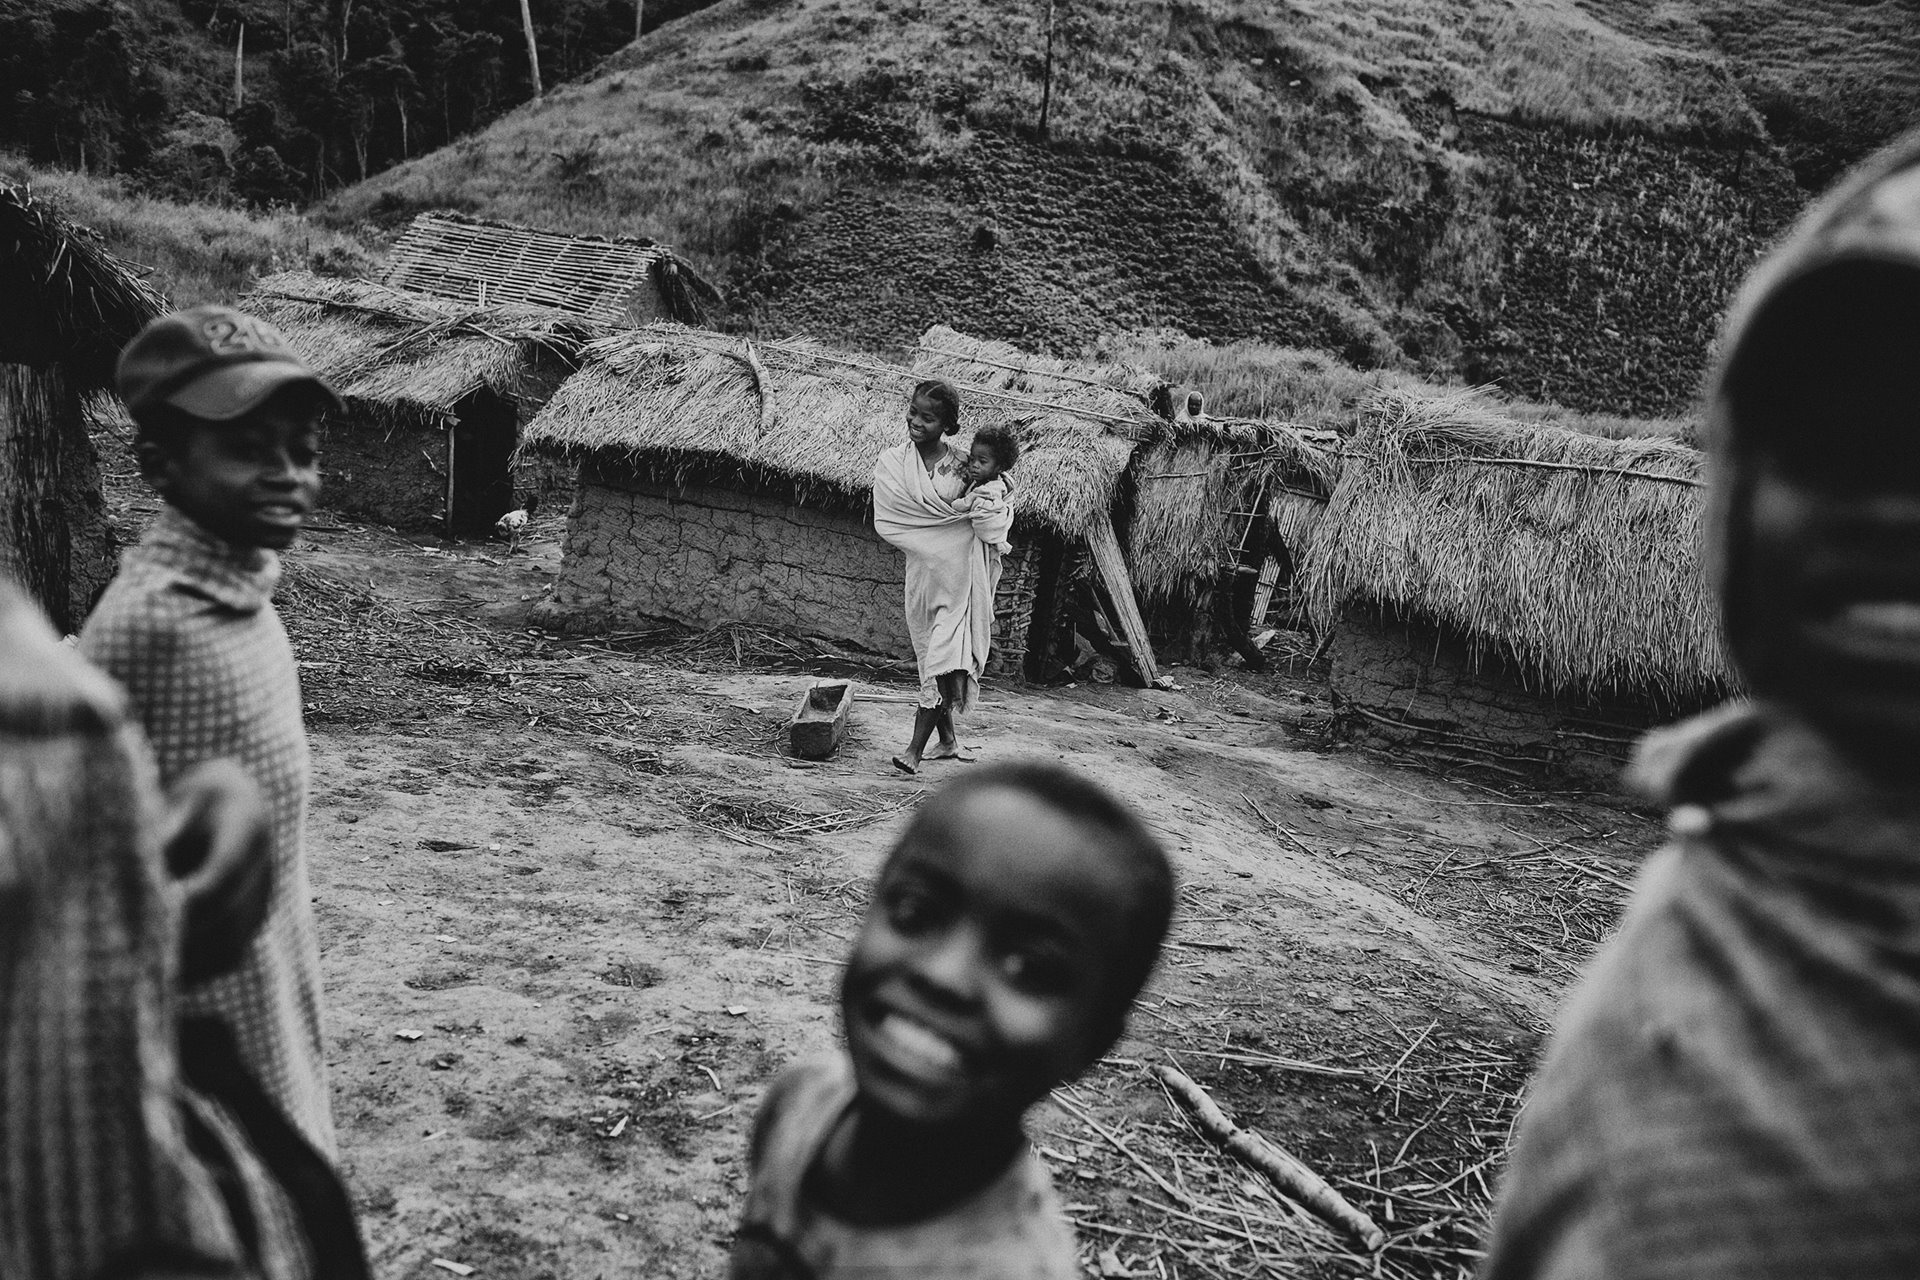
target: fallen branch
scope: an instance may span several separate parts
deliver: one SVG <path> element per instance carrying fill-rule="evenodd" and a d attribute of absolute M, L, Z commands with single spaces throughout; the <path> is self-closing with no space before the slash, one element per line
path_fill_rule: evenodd
<path fill-rule="evenodd" d="M 1357 1238 L 1368 1250 L 1378 1250 L 1387 1240 L 1382 1229 L 1305 1164 L 1261 1134 L 1235 1126 L 1204 1089 L 1176 1067 L 1158 1064 L 1154 1070 L 1163 1083 L 1192 1113 L 1200 1128 L 1234 1157 L 1261 1173 L 1279 1190 L 1332 1225 Z"/>

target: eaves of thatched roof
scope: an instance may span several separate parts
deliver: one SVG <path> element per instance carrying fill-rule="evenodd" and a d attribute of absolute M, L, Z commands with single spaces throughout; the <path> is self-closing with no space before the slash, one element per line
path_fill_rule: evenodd
<path fill-rule="evenodd" d="M 525 447 L 587 455 L 651 475 L 676 475 L 783 490 L 804 503 L 855 510 L 870 501 L 872 469 L 881 451 L 903 441 L 906 401 L 926 371 L 840 354 L 803 339 L 763 344 L 674 325 L 658 325 L 606 337 L 588 346 L 581 371 L 564 383 L 522 435 Z M 1152 416 L 1124 393 L 1084 386 L 1050 397 L 1004 394 L 956 381 L 962 402 L 960 444 L 977 428 L 993 423 L 1009 426 L 1023 442 L 1013 499 L 1016 517 L 1039 522 L 1067 536 L 1083 536 L 1095 516 L 1108 511 L 1136 441 L 1156 429 Z"/>
<path fill-rule="evenodd" d="M 475 307 L 358 280 L 322 277 L 303 272 L 286 272 L 263 279 L 242 301 L 242 307 L 280 327 L 297 353 L 351 403 L 396 421 L 415 420 L 435 425 L 455 415 L 461 402 L 483 389 L 516 400 L 528 411 L 576 367 L 580 348 L 606 328 L 572 314 L 528 306 Z"/>
<path fill-rule="evenodd" d="M 575 235 L 474 218 L 448 211 L 420 213 L 389 254 L 383 284 L 445 298 L 469 306 L 528 305 L 570 311 L 610 325 L 626 323 L 633 295 L 642 288 L 656 290 L 669 318 L 685 322 L 698 321 L 703 304 L 719 302 L 720 293 L 665 246 L 646 238 Z"/>
<path fill-rule="evenodd" d="M 1472 393 L 1431 399 L 1389 392 L 1369 406 L 1362 430 L 1350 443 L 1331 502 L 1310 541 L 1305 574 L 1317 618 L 1328 626 L 1347 601 L 1366 601 L 1430 618 L 1514 659 L 1548 693 L 1653 695 L 1676 705 L 1721 695 L 1735 683 L 1720 637 L 1716 605 L 1697 552 L 1703 495 L 1700 452 L 1672 440 L 1614 440 L 1509 421 Z"/>
<path fill-rule="evenodd" d="M 68 221 L 22 186 L 0 182 L 0 300 L 0 362 L 33 365 L 62 364 L 79 389 L 111 387 L 118 352 L 145 324 L 166 309 L 166 301 L 124 262 L 104 249 L 93 232 Z"/>

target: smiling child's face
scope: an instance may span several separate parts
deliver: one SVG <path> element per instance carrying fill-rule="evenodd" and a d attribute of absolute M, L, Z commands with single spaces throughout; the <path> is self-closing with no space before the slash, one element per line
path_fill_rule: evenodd
<path fill-rule="evenodd" d="M 966 472 L 966 478 L 969 483 L 975 485 L 984 484 L 998 477 L 1001 471 L 997 458 L 991 448 L 982 442 L 977 441 L 970 447 Z"/>
<path fill-rule="evenodd" d="M 938 407 L 926 397 L 916 395 L 911 400 L 907 416 L 907 426 L 910 439 L 914 445 L 924 448 L 946 435 L 944 420 Z"/>
<path fill-rule="evenodd" d="M 884 869 L 843 979 L 842 1015 L 862 1101 L 910 1127 L 981 1129 L 1017 1124 L 1029 1105 L 1094 1061 L 1116 1036 L 1125 1010 L 1109 980 L 1128 941 L 1129 906 L 1138 890 L 1092 830 L 1020 789 L 992 787 L 961 796 L 911 830 Z"/>
<path fill-rule="evenodd" d="M 291 545 L 317 500 L 319 489 L 317 404 L 300 395 L 281 395 L 233 423 L 196 423 L 168 447 L 154 446 L 142 462 L 151 482 L 166 500 L 208 530 L 237 545 L 281 550 Z"/>

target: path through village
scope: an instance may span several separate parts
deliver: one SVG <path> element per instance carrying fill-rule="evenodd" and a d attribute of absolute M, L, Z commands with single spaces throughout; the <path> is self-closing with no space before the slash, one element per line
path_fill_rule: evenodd
<path fill-rule="evenodd" d="M 834 1043 L 836 978 L 878 861 L 928 787 L 967 765 L 940 762 L 912 781 L 887 769 L 907 729 L 912 685 L 898 667 L 850 666 L 806 643 L 750 631 L 573 642 L 527 630 L 526 612 L 558 567 L 557 516 L 514 554 L 327 521 L 291 556 L 279 599 L 300 659 L 314 756 L 310 846 L 325 958 L 333 1084 L 345 1166 L 380 1277 L 446 1276 L 442 1258 L 487 1279 L 718 1276 L 745 1182 L 745 1142 L 759 1091 L 786 1061 Z M 1502 792 L 1326 742 L 1325 690 L 1310 675 L 1211 675 L 1175 667 L 1176 691 L 990 686 L 971 730 L 988 758 L 1036 754 L 1085 770 L 1141 808 L 1174 851 L 1184 890 L 1167 959 L 1114 1054 L 1034 1116 L 1033 1132 L 1077 1223 L 1091 1271 L 1102 1276 L 1463 1275 L 1469 1268 L 1519 1089 L 1559 994 L 1616 912 L 1655 824 L 1607 797 Z M 1146 1066 L 1175 1061 L 1232 1112 L 1314 1165 L 1391 1234 L 1388 1250 L 1372 1260 L 1271 1192 L 1190 1128 Z M 810 672 L 853 674 L 859 686 L 851 739 L 835 758 L 808 768 L 783 756 L 784 723 Z"/>

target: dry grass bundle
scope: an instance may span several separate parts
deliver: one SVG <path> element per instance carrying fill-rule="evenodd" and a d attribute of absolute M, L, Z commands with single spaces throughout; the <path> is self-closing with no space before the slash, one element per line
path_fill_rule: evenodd
<path fill-rule="evenodd" d="M 1312 508 L 1316 519 L 1338 477 L 1340 459 L 1335 438 L 1326 433 L 1300 431 L 1282 424 L 1228 419 L 1210 419 L 1174 425 L 1175 439 L 1146 449 L 1136 458 L 1133 514 L 1128 533 L 1128 558 L 1137 588 L 1156 606 L 1189 602 L 1214 582 L 1221 566 L 1236 557 L 1235 538 L 1250 519 L 1270 519 L 1291 554 L 1299 545 L 1278 522 L 1275 505 L 1283 498 Z"/>
<path fill-rule="evenodd" d="M 858 510 L 869 501 L 873 464 L 881 452 L 904 440 L 904 409 L 921 371 L 838 354 L 803 339 L 765 345 L 674 325 L 657 325 L 600 339 L 586 349 L 582 371 L 567 381 L 525 431 L 527 447 L 601 456 L 665 480 L 698 479 L 790 493 L 798 502 Z M 971 430 L 994 423 L 1011 428 L 1024 446 L 1012 493 L 1016 517 L 1040 522 L 1069 537 L 1081 536 L 1096 513 L 1108 510 L 1134 444 L 1114 427 L 1147 429 L 1152 417 L 1124 397 L 1088 388 L 1050 398 L 1000 396 L 960 382 L 963 448 Z"/>
<path fill-rule="evenodd" d="M 92 232 L 65 219 L 23 186 L 0 182 L 0 293 L 8 302 L 0 312 L 0 362 L 36 365 L 63 364 L 75 390 L 110 387 L 119 349 L 150 320 L 166 309 L 166 301 L 125 262 L 105 250 Z"/>
<path fill-rule="evenodd" d="M 1416 611 L 1459 630 L 1477 644 L 1505 650 L 1548 691 L 1651 694 L 1679 702 L 1723 693 L 1733 680 L 1720 640 L 1715 605 L 1697 557 L 1701 454 L 1677 442 L 1647 439 L 1614 442 L 1555 429 L 1522 426 L 1492 411 L 1471 392 L 1434 398 L 1387 394 L 1370 407 L 1366 428 L 1350 447 L 1336 492 L 1309 548 L 1307 576 L 1315 616 L 1329 625 L 1345 601 L 1357 597 Z"/>
<path fill-rule="evenodd" d="M 581 345 L 605 331 L 605 326 L 554 310 L 518 305 L 481 308 L 394 289 L 364 281 L 322 277 L 303 272 L 286 272 L 266 278 L 243 301 L 243 307 L 280 327 L 298 353 L 356 406 L 387 417 L 450 417 L 462 400 L 485 389 L 526 404 L 542 400 L 575 366 Z"/>

